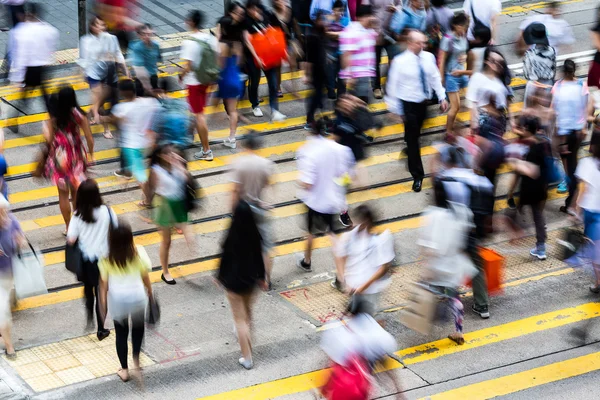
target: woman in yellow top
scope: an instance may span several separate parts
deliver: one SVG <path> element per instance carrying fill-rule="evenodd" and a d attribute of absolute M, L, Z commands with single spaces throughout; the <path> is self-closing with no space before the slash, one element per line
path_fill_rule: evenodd
<path fill-rule="evenodd" d="M 151 268 L 151 262 L 143 247 L 134 245 L 131 227 L 120 220 L 118 226 L 113 229 L 109 236 L 109 252 L 108 257 L 101 259 L 98 265 L 101 279 L 100 284 L 100 297 L 101 311 L 105 317 L 107 310 L 107 306 L 114 321 L 116 340 L 116 349 L 121 366 L 117 374 L 125 382 L 129 380 L 128 363 L 127 364 L 128 352 L 129 319 L 131 318 L 132 328 L 132 341 L 134 370 L 139 371 L 139 356 L 144 334 L 145 312 L 149 298 L 152 302 L 152 288 L 148 273 Z"/>

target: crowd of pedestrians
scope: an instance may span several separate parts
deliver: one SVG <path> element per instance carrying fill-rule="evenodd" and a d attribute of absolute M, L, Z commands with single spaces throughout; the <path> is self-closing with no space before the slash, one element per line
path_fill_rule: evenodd
<path fill-rule="evenodd" d="M 498 169 L 506 163 L 511 169 L 506 222 L 515 238 L 523 234 L 519 214 L 531 207 L 537 242 L 530 255 L 540 260 L 547 259 L 545 210 L 550 186 L 569 196 L 559 211 L 583 220 L 587 238 L 597 243 L 600 237 L 600 125 L 593 99 L 600 86 L 600 11 L 591 35 L 598 50 L 587 79 L 578 79 L 575 61 L 568 59 L 559 68 L 556 57 L 575 41 L 570 25 L 561 17 L 559 3 L 549 2 L 545 13 L 526 19 L 519 28 L 515 52 L 524 57 L 525 106 L 518 116 L 510 111 L 513 100 L 512 75 L 504 55 L 494 45 L 498 36 L 499 0 L 465 0 L 462 10 L 450 10 L 443 0 L 293 1 L 275 0 L 270 4 L 250 0 L 230 3 L 214 32 L 204 30 L 204 13 L 194 9 L 184 20 L 190 35 L 182 42 L 179 84 L 187 89 L 187 102 L 169 97 L 173 83 L 159 78 L 160 47 L 149 24 L 127 22 L 127 41 L 99 15 L 89 20 L 89 33 L 81 38 L 79 67 L 92 92 L 92 105 L 88 114 L 79 107 L 74 89 L 66 85 L 50 96 L 44 89 L 44 78 L 58 39 L 58 31 L 41 20 L 37 4 L 10 6 L 15 21 L 10 44 L 11 81 L 23 89 L 42 88 L 50 117 L 45 126 L 46 147 L 36 172 L 57 186 L 67 245 L 79 248 L 81 264 L 77 279 L 83 282 L 89 326 L 96 316 L 98 341 L 111 334 L 106 328 L 107 310 L 114 322 L 121 380 L 128 381 L 127 344 L 131 319 L 134 371 L 138 371 L 146 306 L 154 301 L 148 273 L 152 266 L 144 248 L 134 245 L 131 228 L 103 203 L 97 183 L 89 178 L 88 169 L 94 162 L 94 142 L 91 125 L 104 124 L 104 139 L 114 139 L 108 126 L 116 124 L 122 164 L 115 176 L 136 181 L 143 193 L 138 206 L 151 209 L 162 238 L 160 249 L 161 279 L 170 286 L 177 283 L 169 271 L 169 256 L 173 231 L 183 234 L 192 252 L 197 245 L 188 224 L 195 207 L 196 187 L 184 154 L 197 132 L 201 148 L 192 157 L 207 162 L 214 159 L 205 112 L 212 92 L 215 102 L 222 100 L 229 122 L 229 134 L 221 145 L 236 150 L 238 124 L 246 120 L 237 111 L 238 101 L 247 95 L 254 119 L 264 117 L 258 90 L 263 75 L 266 79 L 271 123 L 287 119 L 278 106 L 282 93 L 282 71 L 287 64 L 292 72 L 303 69 L 304 83 L 314 89 L 306 103 L 306 142 L 297 152 L 298 196 L 306 207 L 307 246 L 296 264 L 303 273 L 312 271 L 314 236 L 325 232 L 331 240 L 336 272 L 332 287 L 348 295 L 351 324 L 380 336 L 384 342 L 365 344 L 369 357 L 349 347 L 325 348 L 335 364 L 358 369 L 361 357 L 371 366 L 394 345 L 375 322 L 382 295 L 390 281 L 389 270 L 396 256 L 391 232 L 376 233 L 376 211 L 363 204 L 349 214 L 346 195 L 350 183 L 367 183 L 359 163 L 366 158 L 365 144 L 374 140 L 366 132 L 378 126 L 367 105 L 384 98 L 389 111 L 403 122 L 406 147 L 402 152 L 416 193 L 422 191 L 430 168 L 433 181 L 433 203 L 425 212 L 426 223 L 418 242 L 427 264 L 422 280 L 446 302 L 456 329 L 448 338 L 463 345 L 464 309 L 459 294 L 467 279 L 472 281 L 474 302 L 471 310 L 482 318 L 490 318 L 490 304 L 480 246 L 490 233 L 501 228 L 494 217 Z M 257 288 L 272 290 L 273 235 L 270 227 L 268 195 L 275 164 L 259 155 L 260 133 L 245 134 L 242 149 L 232 166 L 232 222 L 223 244 L 223 254 L 217 278 L 227 294 L 242 355 L 238 362 L 247 370 L 253 367 L 251 336 L 252 305 Z M 431 168 L 424 167 L 421 157 L 420 139 L 428 113 L 434 105 L 447 115 L 445 134 Z M 0 200 L 0 241 L 5 255 L 11 256 L 25 239 L 3 196 Z M 9 259 L 0 263 L 0 328 L 8 357 L 16 357 L 10 340 Z M 595 127 L 590 156 L 579 162 L 580 151 L 590 123 Z M 596 274 L 592 292 L 600 293 L 600 245 L 591 260 Z M 317 110 L 333 109 L 332 118 L 317 118 Z M 348 232 L 337 236 L 337 219 Z M 468 108 L 468 119 L 460 118 L 460 110 Z M 350 356 L 338 352 L 358 352 Z"/>

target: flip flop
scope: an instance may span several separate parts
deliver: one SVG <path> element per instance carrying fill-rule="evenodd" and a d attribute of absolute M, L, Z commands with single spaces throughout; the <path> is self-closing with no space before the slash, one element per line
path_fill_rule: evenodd
<path fill-rule="evenodd" d="M 111 131 L 109 130 L 110 131 L 105 131 L 103 134 L 104 138 L 109 139 L 114 139 L 114 136 L 113 136 Z"/>

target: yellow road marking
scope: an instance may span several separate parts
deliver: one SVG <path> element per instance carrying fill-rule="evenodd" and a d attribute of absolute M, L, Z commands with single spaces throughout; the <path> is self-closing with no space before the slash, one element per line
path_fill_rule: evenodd
<path fill-rule="evenodd" d="M 600 352 L 574 358 L 525 371 L 470 385 L 451 390 L 430 396 L 425 397 L 421 400 L 460 400 L 464 399 L 477 400 L 484 400 L 498 397 L 547 384 L 582 375 L 600 369 Z"/>
<path fill-rule="evenodd" d="M 537 2 L 539 3 L 528 4 L 520 6 L 515 6 L 507 7 L 503 8 L 501 14 L 506 15 L 516 14 L 521 13 L 526 13 L 531 10 L 535 10 L 547 7 L 550 2 Z M 568 0 L 559 2 L 562 5 L 578 3 L 584 0 Z"/>
<path fill-rule="evenodd" d="M 394 354 L 402 358 L 405 365 L 410 365 L 439 358 L 447 355 L 459 353 L 476 348 L 571 324 L 576 322 L 595 318 L 600 315 L 600 303 L 589 303 L 578 306 L 559 310 L 526 318 L 519 320 L 465 334 L 465 345 L 459 346 L 448 339 L 444 339 L 401 350 Z M 308 391 L 316 387 L 320 387 L 326 380 L 330 369 L 324 369 L 247 387 L 201 398 L 198 400 L 266 400 Z M 464 396 L 460 399 L 472 399 L 468 396 Z M 403 368 L 400 364 L 396 368 Z"/>

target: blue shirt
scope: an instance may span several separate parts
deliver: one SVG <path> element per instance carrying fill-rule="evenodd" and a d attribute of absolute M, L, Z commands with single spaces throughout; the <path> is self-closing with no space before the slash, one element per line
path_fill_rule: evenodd
<path fill-rule="evenodd" d="M 148 47 L 142 40 L 136 40 L 130 43 L 128 53 L 128 57 L 131 61 L 132 65 L 136 67 L 145 67 L 149 74 L 150 75 L 156 75 L 158 71 L 157 65 L 162 59 L 159 44 L 153 41 L 152 41 Z"/>
<path fill-rule="evenodd" d="M 414 10 L 408 6 L 395 12 L 390 23 L 390 30 L 397 34 L 401 34 L 406 29 L 416 29 L 424 32 L 426 29 L 426 25 L 427 15 L 425 10 Z"/>

